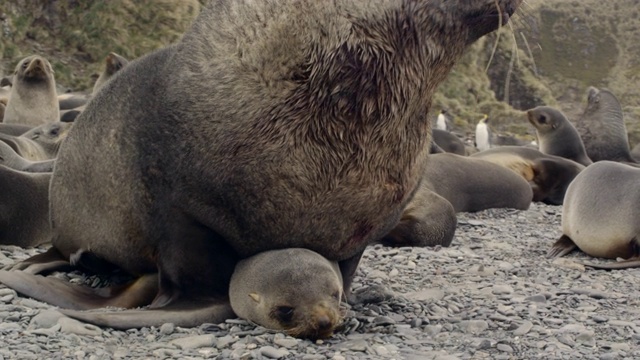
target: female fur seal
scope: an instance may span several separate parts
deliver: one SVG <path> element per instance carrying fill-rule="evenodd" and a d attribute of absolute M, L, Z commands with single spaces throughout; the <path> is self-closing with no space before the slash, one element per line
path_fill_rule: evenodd
<path fill-rule="evenodd" d="M 342 292 L 342 276 L 337 262 L 332 262 L 311 250 L 300 248 L 266 251 L 239 261 L 231 278 L 229 292 L 231 307 L 239 317 L 250 320 L 266 328 L 286 331 L 290 336 L 318 339 L 329 337 L 342 318 L 340 307 Z"/>
<path fill-rule="evenodd" d="M 383 238 L 396 224 L 418 186 L 423 173 L 430 137 L 428 111 L 433 93 L 470 44 L 509 19 L 521 0 L 377 0 L 364 4 L 356 0 L 316 1 L 251 1 L 222 0 L 209 2 L 184 37 L 176 44 L 131 62 L 88 102 L 60 149 L 51 182 L 50 205 L 54 235 L 52 250 L 17 264 L 16 269 L 48 271 L 72 260 L 84 267 L 111 265 L 143 279 L 157 275 L 155 298 L 149 303 L 145 295 L 127 306 L 151 305 L 149 310 L 125 311 L 121 317 L 91 312 L 82 317 L 95 323 L 121 327 L 156 326 L 168 321 L 180 326 L 195 326 L 205 322 L 218 322 L 227 318 L 229 281 L 237 261 L 264 251 L 295 247 L 307 248 L 340 265 L 346 293 L 365 247 Z M 11 270 L 0 274 L 0 281 L 22 293 L 50 303 L 79 308 L 122 305 L 116 297 L 86 296 L 87 290 Z M 148 293 L 149 286 L 135 285 L 126 291 Z M 66 301 L 76 295 L 84 299 L 78 303 Z"/>
<path fill-rule="evenodd" d="M 587 95 L 587 105 L 582 115 L 577 121 L 576 126 L 584 144 L 587 154 L 591 160 L 595 162 L 603 160 L 609 160 L 613 161 L 635 163 L 635 160 L 631 157 L 628 140 L 628 136 L 623 117 L 622 107 L 615 95 L 608 90 L 604 89 L 601 90 L 594 87 L 589 87 Z"/>
<path fill-rule="evenodd" d="M 36 55 L 32 55 L 21 60 L 16 67 L 8 103 L 5 110 L 3 122 L 9 124 L 22 124 L 36 126 L 52 122 L 58 121 L 60 116 L 59 111 L 54 73 L 52 66 L 46 59 Z"/>
<path fill-rule="evenodd" d="M 556 109 L 546 106 L 540 106 L 527 111 L 528 120 L 535 128 L 538 141 L 539 150 L 543 153 L 563 157 L 577 162 L 585 166 L 587 166 L 593 163 L 587 155 L 581 138 L 576 129 L 568 120 L 563 113 Z"/>
<path fill-rule="evenodd" d="M 578 175 L 568 188 L 562 212 L 562 235 L 549 252 L 548 257 L 562 256 L 578 248 L 590 256 L 614 259 L 619 257 L 632 260 L 608 264 L 587 264 L 593 267 L 612 269 L 640 267 L 640 218 L 640 169 L 628 165 L 610 161 L 600 161 L 588 167 Z"/>

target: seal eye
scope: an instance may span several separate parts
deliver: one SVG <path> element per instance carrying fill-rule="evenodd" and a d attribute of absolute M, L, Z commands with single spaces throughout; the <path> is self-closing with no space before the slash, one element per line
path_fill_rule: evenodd
<path fill-rule="evenodd" d="M 545 115 L 541 115 L 539 118 L 539 122 L 542 124 L 545 124 L 547 119 L 546 120 L 546 116 Z"/>
<path fill-rule="evenodd" d="M 25 69 L 28 67 L 28 63 L 26 61 L 22 63 L 22 68 Z"/>
<path fill-rule="evenodd" d="M 282 323 L 290 323 L 292 320 L 294 312 L 294 308 L 289 306 L 279 306 L 274 309 L 274 314 L 278 321 Z"/>
<path fill-rule="evenodd" d="M 57 127 L 55 127 L 50 130 L 50 135 L 53 136 L 57 136 L 59 133 L 59 128 Z"/>

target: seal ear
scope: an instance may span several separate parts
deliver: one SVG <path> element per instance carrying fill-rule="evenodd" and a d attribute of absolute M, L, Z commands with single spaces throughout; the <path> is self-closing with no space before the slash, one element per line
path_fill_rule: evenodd
<path fill-rule="evenodd" d="M 256 293 L 249 293 L 249 297 L 257 303 L 259 303 L 261 299 L 259 295 Z"/>

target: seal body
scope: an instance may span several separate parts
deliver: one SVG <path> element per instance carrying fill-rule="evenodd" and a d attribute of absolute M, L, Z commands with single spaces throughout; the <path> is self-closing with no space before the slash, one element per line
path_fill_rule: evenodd
<path fill-rule="evenodd" d="M 568 188 L 563 207 L 562 218 L 562 230 L 563 236 L 554 246 L 551 256 L 565 253 L 571 250 L 573 244 L 581 250 L 591 256 L 614 259 L 620 257 L 627 259 L 640 255 L 640 222 L 638 222 L 640 215 L 640 169 L 631 166 L 610 161 L 600 161 L 588 167 L 578 175 Z"/>
<path fill-rule="evenodd" d="M 58 121 L 60 116 L 59 111 L 55 81 L 53 70 L 50 63 L 45 59 L 36 55 L 32 55 L 21 60 L 16 67 L 10 94 L 6 109 L 4 115 L 3 122 L 9 124 L 22 124 L 34 126 L 52 122 Z"/>
<path fill-rule="evenodd" d="M 576 127 L 584 143 L 588 157 L 595 162 L 603 160 L 610 160 L 614 161 L 635 163 L 635 160 L 631 157 L 630 152 L 627 132 L 623 117 L 622 107 L 615 95 L 608 90 L 589 87 L 587 95 L 587 104 L 585 110 L 576 123 Z"/>
<path fill-rule="evenodd" d="M 25 247 L 40 245 L 51 241 L 51 229 L 49 223 L 48 196 L 51 173 L 42 173 L 36 174 L 19 171 L 0 165 L 0 186 L 3 190 L 0 194 L 0 205 L 2 209 L 0 213 L 0 243 L 4 245 L 14 245 Z"/>
<path fill-rule="evenodd" d="M 504 146 L 472 154 L 471 157 L 481 159 L 508 168 L 521 176 L 530 183 L 533 191 L 533 201 L 540 201 L 546 204 L 555 205 L 562 205 L 567 188 L 571 182 L 585 167 L 577 162 L 557 156 L 544 154 L 537 150 L 529 147 L 515 146 Z"/>
<path fill-rule="evenodd" d="M 466 150 L 465 145 L 456 135 L 449 132 L 437 129 L 432 130 L 433 141 L 444 151 L 450 153 L 454 153 L 460 155 L 466 155 Z"/>
<path fill-rule="evenodd" d="M 559 156 L 573 160 L 585 166 L 587 166 L 593 163 L 587 155 L 581 138 L 576 129 L 568 120 L 563 113 L 556 109 L 546 106 L 540 106 L 527 111 L 527 115 L 529 122 L 535 127 L 539 149 L 542 153 Z"/>
<path fill-rule="evenodd" d="M 247 319 L 267 328 L 277 330 L 283 330 L 295 337 L 316 338 L 329 337 L 342 318 L 339 307 L 342 295 L 342 278 L 337 262 L 331 262 L 311 250 L 299 248 L 286 249 L 266 251 L 242 260 L 237 264 L 231 279 L 229 290 L 230 303 L 234 311 L 239 317 Z"/>
<path fill-rule="evenodd" d="M 60 144 L 64 141 L 73 123 L 57 122 L 46 124 L 31 129 L 18 136 L 13 136 L 0 133 L 0 140 L 8 145 L 20 156 L 29 161 L 41 161 L 54 159 L 57 155 Z"/>
<path fill-rule="evenodd" d="M 521 1 L 516 0 L 448 1 L 374 1 L 363 7 L 361 1 L 304 2 L 270 1 L 243 2 L 211 1 L 179 43 L 131 62 L 97 93 L 77 119 L 60 148 L 51 182 L 50 207 L 54 234 L 52 255 L 64 259 L 89 257 L 136 275 L 157 274 L 160 280 L 150 315 L 127 316 L 127 325 L 105 322 L 112 326 L 158 324 L 158 312 L 190 306 L 193 300 L 222 304 L 228 292 L 231 274 L 238 260 L 269 250 L 297 247 L 311 249 L 331 261 L 339 261 L 346 292 L 365 246 L 379 240 L 394 227 L 417 189 L 423 173 L 428 149 L 430 126 L 426 115 L 435 89 L 467 47 L 481 36 L 499 27 L 499 19 L 507 20 Z M 184 312 L 171 322 L 185 326 L 224 319 L 225 314 L 208 312 L 206 317 L 184 317 Z M 62 298 L 50 296 L 41 289 L 57 288 L 40 284 L 37 290 L 22 289 L 51 303 L 64 301 L 72 291 L 65 291 Z M 44 261 L 41 256 L 18 265 L 27 269 Z M 18 277 L 3 273 L 4 284 Z M 104 302 L 84 300 L 83 305 L 95 306 Z M 103 323 L 98 316 L 87 316 L 97 323 Z"/>

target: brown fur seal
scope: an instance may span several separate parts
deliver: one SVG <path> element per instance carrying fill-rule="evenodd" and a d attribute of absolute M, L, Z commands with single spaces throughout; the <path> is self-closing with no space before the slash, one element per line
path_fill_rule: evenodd
<path fill-rule="evenodd" d="M 113 52 L 111 52 L 106 56 L 105 61 L 105 67 L 103 71 L 99 76 L 94 85 L 93 94 L 100 90 L 112 76 L 123 68 L 129 63 L 127 59 Z"/>
<path fill-rule="evenodd" d="M 61 146 L 51 182 L 50 207 L 54 235 L 51 250 L 14 266 L 27 272 L 48 271 L 73 262 L 86 268 L 111 266 L 139 277 L 145 286 L 133 284 L 126 290 L 128 307 L 150 305 L 150 310 L 125 311 L 119 316 L 92 312 L 83 317 L 95 323 L 121 327 L 158 325 L 168 321 L 182 327 L 222 321 L 227 317 L 229 281 L 237 261 L 264 251 L 295 247 L 307 248 L 339 264 L 347 293 L 363 251 L 394 228 L 419 185 L 428 151 L 430 122 L 426 116 L 433 93 L 468 46 L 509 18 L 521 0 L 374 1 L 366 4 L 353 0 L 288 2 L 289 1 L 210 1 L 179 43 L 131 62 L 93 97 Z M 76 286 L 63 287 L 56 281 L 18 271 L 3 272 L 0 281 L 28 296 L 66 307 L 85 308 L 123 305 L 116 296 L 85 296 L 89 290 Z M 149 288 L 156 298 L 148 301 Z M 159 283 L 145 280 L 157 276 Z"/>
<path fill-rule="evenodd" d="M 549 155 L 543 153 L 533 148 L 518 146 L 505 146 L 472 154 L 471 157 L 489 161 L 499 165 L 510 169 L 520 175 L 528 181 L 532 187 L 533 193 L 533 201 L 540 201 L 546 204 L 555 205 L 561 205 L 567 188 L 571 182 L 585 167 L 577 162 L 557 156 Z"/>
<path fill-rule="evenodd" d="M 594 87 L 589 87 L 587 95 L 587 105 L 583 113 L 576 123 L 576 127 L 583 141 L 587 154 L 591 160 L 596 161 L 606 160 L 635 163 L 635 161 L 630 154 L 627 131 L 624 122 L 622 108 L 617 98 L 609 91 L 605 89 L 600 90 Z"/>
<path fill-rule="evenodd" d="M 590 256 L 613 259 L 623 258 L 632 260 L 606 264 L 587 264 L 592 267 L 615 269 L 634 267 L 640 267 L 640 215 L 640 169 L 611 161 L 600 161 L 588 167 L 576 177 L 567 190 L 562 215 L 562 235 L 549 252 L 548 257 L 562 256 L 578 248 Z"/>
<path fill-rule="evenodd" d="M 19 136 L 4 135 L 0 133 L 0 140 L 7 144 L 19 155 L 29 161 L 39 161 L 50 160 L 56 158 L 60 146 L 66 137 L 73 123 L 56 122 L 35 127 Z"/>
<path fill-rule="evenodd" d="M 49 222 L 49 209 L 48 205 L 49 183 L 52 173 L 29 173 L 19 171 L 0 165 L 0 209 L 0 244 L 7 245 L 15 245 L 23 247 L 35 246 L 51 241 L 51 234 Z"/>
<path fill-rule="evenodd" d="M 576 129 L 568 120 L 562 112 L 556 109 L 546 106 L 540 106 L 527 111 L 527 115 L 529 122 L 535 127 L 539 150 L 543 153 L 563 157 L 577 162 L 585 166 L 587 166 L 593 163 L 587 155 L 581 138 Z"/>
<path fill-rule="evenodd" d="M 465 144 L 455 135 L 447 131 L 436 129 L 432 129 L 433 141 L 444 151 L 448 153 L 452 153 L 460 155 L 466 155 Z"/>
<path fill-rule="evenodd" d="M 4 115 L 3 122 L 9 124 L 22 124 L 36 126 L 57 121 L 60 119 L 54 74 L 50 63 L 45 59 L 36 55 L 32 55 L 21 60 L 16 67 L 13 82 L 9 99 Z"/>
<path fill-rule="evenodd" d="M 425 172 L 425 179 L 421 187 L 425 187 L 437 193 L 451 203 L 456 212 L 474 212 L 494 208 L 509 208 L 525 210 L 529 208 L 533 195 L 531 187 L 522 177 L 503 167 L 480 159 L 466 157 L 453 154 L 437 154 L 430 157 Z"/>
<path fill-rule="evenodd" d="M 240 261 L 236 266 L 230 282 L 229 295 L 232 308 L 239 317 L 250 320 L 266 328 L 277 330 L 283 330 L 292 336 L 316 339 L 329 337 L 335 328 L 341 321 L 340 303 L 342 295 L 342 276 L 337 262 L 331 262 L 311 250 L 299 248 L 266 251 Z"/>

